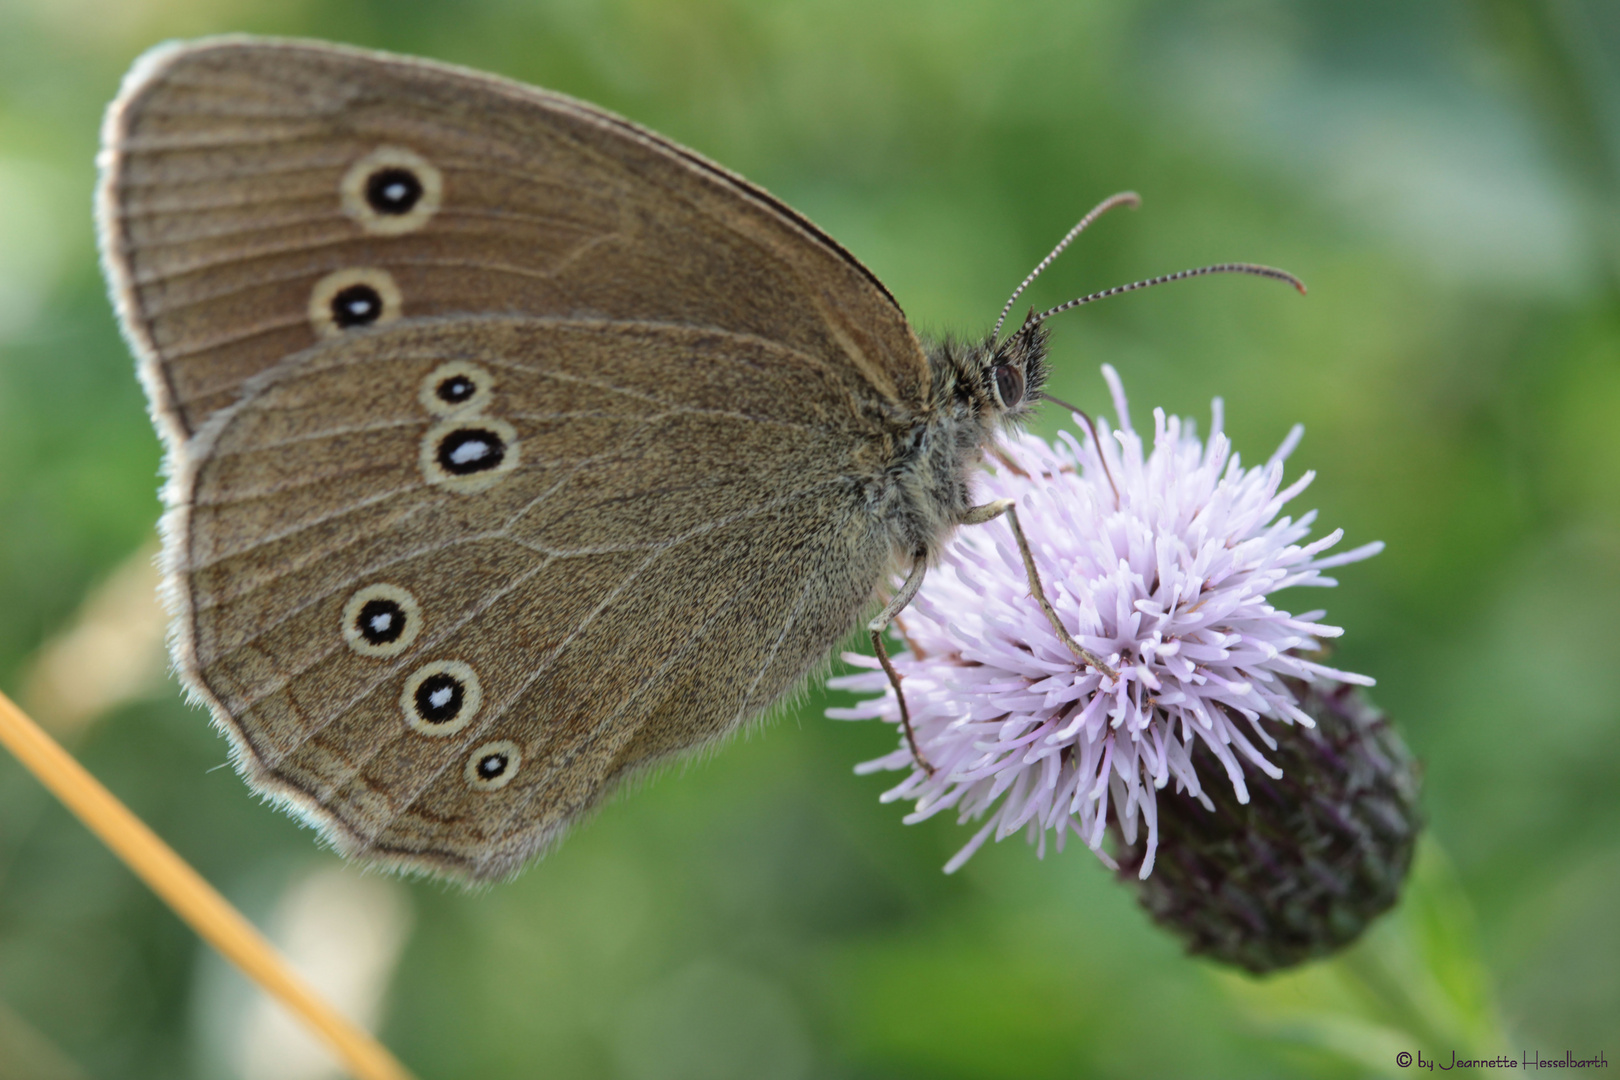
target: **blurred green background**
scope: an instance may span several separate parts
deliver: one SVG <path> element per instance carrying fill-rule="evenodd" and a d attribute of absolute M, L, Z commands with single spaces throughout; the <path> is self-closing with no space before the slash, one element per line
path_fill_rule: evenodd
<path fill-rule="evenodd" d="M 1620 7 L 1609 0 L 1231 0 L 865 0 L 414 0 L 0 0 L 0 458 L 0 683 L 427 1079 L 470 1077 L 780 1078 L 1388 1075 L 1397 1052 L 1620 1056 L 1620 84 Z M 1354 544 L 1384 538 L 1388 553 L 1342 572 L 1338 591 L 1281 598 L 1348 628 L 1337 660 L 1380 681 L 1376 693 L 1426 764 L 1430 838 L 1404 905 L 1345 958 L 1261 982 L 1186 959 L 1083 848 L 1042 861 L 1017 840 L 984 850 L 953 878 L 939 868 L 970 833 L 947 818 L 910 828 L 851 767 L 892 747 L 891 728 L 825 721 L 825 691 L 708 760 L 668 771 L 612 805 L 517 882 L 480 892 L 354 873 L 246 791 L 207 722 L 163 676 L 149 594 L 159 451 L 97 271 L 89 206 L 100 113 L 133 57 L 161 39 L 232 30 L 317 36 L 472 64 L 599 102 L 711 155 L 803 210 L 872 267 L 922 329 L 983 332 L 1009 290 L 1086 207 L 1116 189 L 1141 191 L 1145 208 L 1106 219 L 1041 280 L 1033 304 L 1211 260 L 1266 260 L 1302 275 L 1310 298 L 1253 279 L 1214 279 L 1111 301 L 1054 323 L 1055 392 L 1093 410 L 1106 407 L 1098 363 L 1119 367 L 1140 417 L 1154 405 L 1204 419 L 1217 393 L 1244 458 L 1261 461 L 1296 420 L 1308 426 L 1293 468 L 1320 472 L 1304 499 Z M 0 1078 L 314 1078 L 326 1067 L 10 759 L 0 754 Z"/>

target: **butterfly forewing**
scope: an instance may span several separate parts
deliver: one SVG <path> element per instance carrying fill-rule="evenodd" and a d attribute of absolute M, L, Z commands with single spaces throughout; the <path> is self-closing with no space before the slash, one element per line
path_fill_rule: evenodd
<path fill-rule="evenodd" d="M 155 52 L 136 66 L 107 121 L 102 209 L 105 249 L 130 334 L 153 366 L 146 373 L 163 419 L 188 435 L 213 411 L 233 402 L 243 380 L 314 342 L 323 330 L 309 312 L 321 280 L 341 271 L 381 271 L 376 290 L 391 282 L 401 316 L 502 312 L 636 319 L 755 333 L 857 371 L 881 394 L 916 402 L 927 389 L 927 363 L 903 316 L 873 277 L 825 236 L 765 194 L 682 148 L 590 106 L 515 83 L 435 64 L 327 46 L 248 39 L 225 39 Z M 391 206 L 389 177 L 406 185 Z"/>
<path fill-rule="evenodd" d="M 897 307 L 865 269 L 794 213 L 692 153 L 579 102 L 458 69 L 316 45 L 227 39 L 157 53 L 140 63 L 108 116 L 101 211 L 108 271 L 171 454 L 167 551 L 181 671 L 231 735 L 248 778 L 322 825 L 346 852 L 475 877 L 502 875 L 543 847 L 625 773 L 721 736 L 771 703 L 827 652 L 872 595 L 893 554 L 862 488 L 897 420 L 926 410 L 927 363 Z"/>

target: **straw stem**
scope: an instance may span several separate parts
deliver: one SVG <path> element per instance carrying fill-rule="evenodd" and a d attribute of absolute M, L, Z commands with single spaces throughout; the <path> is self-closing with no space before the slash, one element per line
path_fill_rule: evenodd
<path fill-rule="evenodd" d="M 319 1035 L 356 1080 L 412 1080 L 410 1073 L 374 1038 L 340 1014 L 307 984 L 252 924 L 4 694 L 0 692 L 0 742 L 200 936 L 264 990 L 275 997 Z"/>

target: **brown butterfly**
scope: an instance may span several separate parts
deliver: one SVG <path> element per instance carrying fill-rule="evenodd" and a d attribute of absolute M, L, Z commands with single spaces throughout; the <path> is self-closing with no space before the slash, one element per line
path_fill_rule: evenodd
<path fill-rule="evenodd" d="M 168 453 L 164 552 L 176 664 L 192 694 L 210 707 L 249 783 L 319 827 L 345 855 L 476 879 L 506 875 L 553 841 L 621 778 L 722 737 L 769 707 L 827 655 L 897 570 L 910 575 L 869 628 L 887 667 L 880 632 L 914 595 L 931 557 L 956 526 L 1012 512 L 1009 504 L 971 505 L 970 474 L 998 429 L 1026 418 L 1045 378 L 1045 317 L 1076 303 L 1177 277 L 1231 270 L 1294 279 L 1264 267 L 1231 263 L 1122 287 L 1029 317 L 1010 338 L 922 346 L 884 285 L 836 242 L 764 191 L 663 137 L 576 100 L 464 69 L 317 43 L 229 37 L 158 48 L 136 63 L 105 121 L 99 212 L 105 269 Z M 1029 554 L 1031 588 L 1059 630 Z M 1045 262 L 1120 195 L 1086 217 Z M 1081 662 L 1112 670 L 1068 639 Z"/>

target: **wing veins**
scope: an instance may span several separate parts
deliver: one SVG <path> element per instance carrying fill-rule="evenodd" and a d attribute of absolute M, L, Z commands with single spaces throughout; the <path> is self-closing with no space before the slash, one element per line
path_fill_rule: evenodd
<path fill-rule="evenodd" d="M 339 210 L 322 210 L 251 224 L 235 224 L 201 228 L 140 242 L 137 246 L 141 254 L 206 242 L 239 239 L 282 232 L 293 226 L 338 224 L 348 229 L 353 220 Z M 541 226 L 571 226 L 578 230 L 603 235 L 611 235 L 593 225 L 561 214 L 549 216 L 508 211 L 453 208 L 441 208 L 435 215 L 435 220 L 448 222 L 458 218 L 473 222 L 525 222 Z M 328 197 L 320 193 L 291 194 L 239 205 L 244 206 L 329 202 Z M 454 232 L 473 237 L 489 235 L 495 230 L 464 227 Z M 185 216 L 173 211 L 161 210 L 144 216 Z M 358 243 L 368 238 L 356 233 L 349 238 Z M 121 211 L 121 215 L 127 219 L 134 216 Z M 477 266 L 498 265 L 478 262 Z"/>
<path fill-rule="evenodd" d="M 547 671 L 558 655 L 583 633 L 606 608 L 611 604 L 650 566 L 671 549 L 667 547 L 654 552 L 627 575 L 624 581 L 581 621 L 578 627 L 554 648 L 544 662 L 512 692 L 507 701 L 514 704 Z M 418 790 L 397 809 L 391 810 L 367 841 L 373 841 L 413 807 L 433 786 L 446 769 L 459 763 L 459 754 L 454 758 L 448 758 L 426 776 Z M 467 745 L 488 730 L 509 711 L 509 705 L 493 711 L 478 726 L 478 735 L 462 741 Z M 737 602 L 736 596 L 726 601 L 704 624 L 705 628 Z M 535 789 L 543 788 L 562 765 L 551 767 Z M 338 791 L 345 791 L 360 778 L 358 770 Z M 579 753 L 579 747 L 565 757 L 564 765 Z M 586 738 L 592 739 L 601 726 L 600 721 Z M 658 672 L 668 670 L 668 662 Z M 503 822 L 510 820 L 513 814 L 508 814 Z M 683 656 L 689 646 L 679 651 Z"/>
<path fill-rule="evenodd" d="M 665 404 L 663 412 L 646 417 L 648 423 L 653 423 L 677 416 L 709 416 L 731 419 L 807 432 L 824 433 L 824 429 L 808 424 L 728 410 L 678 406 Z M 511 419 L 537 422 L 558 419 L 640 419 L 640 417 L 627 417 L 623 414 L 597 410 L 548 413 L 509 413 L 503 414 Z"/>
<path fill-rule="evenodd" d="M 493 540 L 502 540 L 545 557 L 546 562 L 638 551 L 657 551 L 682 545 L 711 532 L 780 506 L 830 484 L 812 486 L 783 496 L 777 500 L 707 521 L 681 534 L 664 540 L 620 547 L 595 549 L 555 549 L 529 543 L 511 535 L 503 528 L 466 535 L 444 542 L 422 545 L 396 556 L 366 565 L 362 576 L 374 576 L 399 563 L 459 546 Z M 281 625 L 333 596 L 336 592 L 327 592 L 294 607 L 272 621 L 259 624 L 255 632 L 216 657 L 211 663 L 216 663 L 247 648 Z M 244 597 L 271 587 L 285 575 L 279 574 L 265 580 L 252 590 L 224 602 L 193 606 L 193 612 L 211 611 Z M 304 672 L 308 667 L 294 670 L 293 677 Z M 262 696 L 252 699 L 253 703 L 262 700 Z"/>
<path fill-rule="evenodd" d="M 277 321 L 258 323 L 248 330 L 197 343 L 181 348 L 159 348 L 165 363 L 197 356 L 207 352 L 233 345 L 269 334 L 308 324 L 307 314 L 301 313 L 298 317 L 281 319 Z"/>
<path fill-rule="evenodd" d="M 308 443 L 347 435 L 377 432 L 406 427 L 425 426 L 422 419 L 405 419 L 335 427 L 265 443 L 260 443 L 248 448 L 223 450 L 209 456 L 210 463 Z M 262 414 L 280 413 L 285 414 L 301 411 L 299 406 L 279 408 L 263 407 L 258 411 Z"/>
<path fill-rule="evenodd" d="M 119 142 L 110 147 L 113 151 L 127 156 L 134 154 L 162 154 L 191 151 L 201 151 L 246 146 L 259 147 L 303 141 L 321 141 L 328 137 L 329 128 L 324 121 L 311 121 L 306 130 L 273 134 L 252 132 L 246 134 L 214 133 L 185 136 L 175 135 L 139 135 L 126 131 Z"/>
<path fill-rule="evenodd" d="M 550 762 L 542 779 L 532 785 L 528 797 L 512 806 L 496 828 L 504 831 L 507 824 L 522 815 L 559 772 L 566 768 L 581 754 L 593 747 L 605 729 L 616 723 L 631 706 L 637 704 L 638 694 L 626 696 L 612 712 L 597 721 L 586 734 L 556 760 Z M 642 687 L 652 686 L 664 674 L 705 643 L 708 632 L 742 601 L 741 592 L 732 595 L 709 615 L 687 643 L 670 656 L 654 673 L 641 679 Z M 798 556 L 804 545 L 800 544 L 782 553 L 771 565 L 773 569 Z M 421 792 L 388 818 L 389 825 L 420 797 Z M 572 807 L 560 817 L 567 819 L 578 807 Z M 422 790 L 431 786 L 432 780 Z"/>
<path fill-rule="evenodd" d="M 463 744 L 469 743 L 494 723 L 508 715 L 511 707 L 544 674 L 559 655 L 589 627 L 605 608 L 615 601 L 643 572 L 670 551 L 699 536 L 789 504 L 800 492 L 719 520 L 709 522 L 650 552 L 589 614 L 535 666 L 534 670 L 507 696 L 507 704 L 493 710 L 480 721 L 475 734 L 461 740 Z M 341 712 L 336 713 L 319 726 L 303 733 L 298 741 L 275 759 L 276 763 L 284 761 L 327 727 L 345 717 L 353 707 L 395 674 L 397 665 L 370 682 L 364 690 L 351 696 Z M 492 594 L 484 606 L 461 620 L 434 639 L 436 643 L 446 641 L 475 617 L 539 573 L 548 563 L 542 563 L 516 581 Z M 403 807 L 390 815 L 378 830 L 379 834 L 424 793 L 453 761 L 449 761 L 427 776 L 422 787 Z M 334 798 L 357 782 L 366 765 L 385 749 L 387 743 L 375 747 L 372 753 L 358 761 L 356 769 L 342 785 L 332 790 Z M 244 709 L 248 709 L 337 649 L 332 645 L 312 663 L 292 674 L 276 687 L 254 699 Z"/>
<path fill-rule="evenodd" d="M 272 534 L 226 558 L 233 558 L 297 535 L 309 529 L 338 520 L 360 510 L 374 506 L 408 492 L 422 488 L 426 484 L 413 482 L 373 493 L 362 500 L 345 504 L 318 517 L 305 520 L 283 531 Z M 393 467 L 361 464 L 317 477 L 281 485 L 266 491 L 259 491 L 210 502 L 192 502 L 194 508 L 216 509 L 246 506 L 310 488 L 325 485 L 339 478 L 365 473 L 376 469 Z M 207 569 L 219 563 L 222 559 L 199 564 L 194 569 Z"/>
<path fill-rule="evenodd" d="M 224 562 L 258 550 L 270 544 L 295 536 L 309 529 L 335 521 L 364 509 L 373 508 L 421 485 L 413 485 L 390 490 L 357 503 L 349 504 L 331 514 L 307 522 L 227 555 L 204 562 L 187 564 L 187 573 L 214 568 Z M 326 550 L 324 554 L 329 555 L 337 553 L 363 541 L 366 537 L 360 537 Z M 300 572 L 305 568 L 301 565 L 285 569 L 278 569 L 268 580 L 277 580 L 291 573 Z M 412 511 L 411 517 L 425 509 L 431 504 L 424 503 L 422 507 Z"/>

